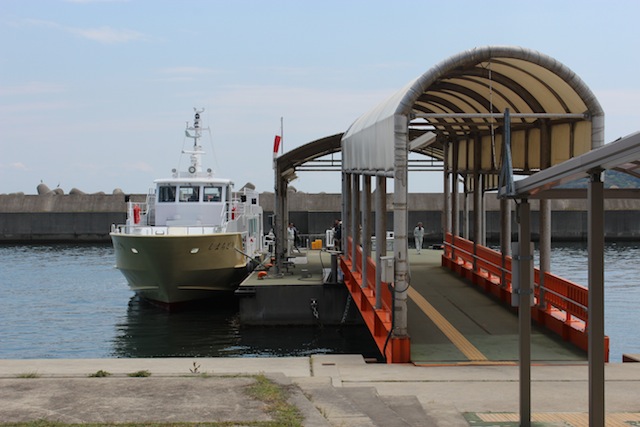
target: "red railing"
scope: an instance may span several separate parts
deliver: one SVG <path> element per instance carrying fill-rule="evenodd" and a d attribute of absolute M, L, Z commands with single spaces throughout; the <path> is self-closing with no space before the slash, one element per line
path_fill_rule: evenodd
<path fill-rule="evenodd" d="M 534 294 L 536 303 L 532 309 L 532 318 L 540 324 L 564 338 L 587 352 L 588 344 L 587 326 L 588 322 L 588 289 L 582 286 L 548 272 L 544 272 L 544 282 L 541 288 L 540 269 L 534 268 Z M 507 304 L 511 305 L 511 266 L 512 260 L 510 256 L 504 256 L 499 252 L 465 239 L 446 233 L 442 265 L 471 281 Z M 609 361 L 609 338 L 605 336 L 605 360 Z"/>
<path fill-rule="evenodd" d="M 351 258 L 352 248 L 352 239 L 348 238 L 346 252 L 340 259 L 340 266 L 344 276 L 344 281 L 368 328 L 381 353 L 388 363 L 406 363 L 410 361 L 410 342 L 408 337 L 394 337 L 392 333 L 393 325 L 393 292 L 388 283 L 383 282 L 380 287 L 380 308 L 376 308 L 376 266 L 374 260 L 369 257 L 366 264 L 366 286 L 363 286 L 362 269 L 362 260 L 363 254 L 361 246 L 356 247 L 355 267 Z"/>

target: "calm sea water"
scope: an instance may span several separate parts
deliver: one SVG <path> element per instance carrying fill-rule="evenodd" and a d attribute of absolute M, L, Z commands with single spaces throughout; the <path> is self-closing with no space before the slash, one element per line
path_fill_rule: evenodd
<path fill-rule="evenodd" d="M 115 258 L 112 245 L 32 245 L 0 246 L 0 359 L 44 358 L 235 357 L 295 356 L 323 353 L 363 354 L 367 357 L 378 357 L 378 351 L 364 326 L 286 327 L 244 327 L 239 324 L 236 303 L 226 301 L 221 304 L 198 307 L 189 311 L 169 313 L 136 298 L 129 289 L 123 276 L 115 267 Z"/>
<path fill-rule="evenodd" d="M 178 313 L 167 313 L 134 297 L 121 273 L 114 268 L 115 258 L 111 245 L 58 245 L 0 245 L 0 358 L 90 358 L 129 357 L 250 357 L 307 355 L 322 353 L 362 354 L 366 357 L 380 357 L 365 327 L 247 327 L 239 324 L 236 305 L 227 303 Z M 622 353 L 640 353 L 640 334 L 636 326 L 640 299 L 640 243 L 609 243 L 605 252 L 605 299 L 606 333 L 611 339 L 611 362 L 620 362 Z M 552 272 L 581 284 L 587 284 L 587 253 L 585 244 L 563 244 L 553 244 Z"/>

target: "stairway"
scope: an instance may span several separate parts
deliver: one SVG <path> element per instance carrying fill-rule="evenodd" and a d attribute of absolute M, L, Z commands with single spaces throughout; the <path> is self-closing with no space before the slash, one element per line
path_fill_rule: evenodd
<path fill-rule="evenodd" d="M 307 427 L 386 427 L 437 426 L 437 421 L 429 416 L 415 396 L 380 396 L 374 387 L 333 387 L 330 378 L 312 377 L 310 378 L 297 378 L 293 380 L 294 386 L 289 388 L 293 402 L 301 411 L 306 420 L 302 423 Z M 281 384 L 290 382 L 284 375 L 276 380 Z"/>

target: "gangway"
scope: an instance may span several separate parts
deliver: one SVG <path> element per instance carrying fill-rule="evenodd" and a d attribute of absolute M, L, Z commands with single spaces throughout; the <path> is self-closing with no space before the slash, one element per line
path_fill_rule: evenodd
<path fill-rule="evenodd" d="M 548 272 L 544 272 L 544 287 L 540 286 L 540 270 L 534 267 L 534 295 L 535 303 L 531 311 L 533 320 L 584 351 L 588 351 L 588 296 L 589 292 L 587 288 Z M 512 300 L 512 257 L 503 255 L 499 252 L 460 237 L 447 233 L 445 239 L 445 248 L 442 258 L 442 265 L 500 300 L 508 306 Z M 605 362 L 609 361 L 609 338 L 605 336 Z"/>
<path fill-rule="evenodd" d="M 388 363 L 421 362 L 412 358 L 412 354 L 419 354 L 418 350 L 412 350 L 411 341 L 416 338 L 415 344 L 423 347 L 436 346 L 420 330 L 425 328 L 425 317 L 410 321 L 409 330 L 411 337 L 393 337 L 393 303 L 394 285 L 383 282 L 379 290 L 380 307 L 376 309 L 375 262 L 371 259 L 367 260 L 367 285 L 362 285 L 362 249 L 357 247 L 355 269 L 349 256 L 352 243 L 349 239 L 347 253 L 339 258 L 344 277 L 344 282 L 361 314 L 380 352 Z M 569 347 L 586 352 L 588 341 L 587 329 L 588 319 L 588 289 L 582 286 L 548 272 L 544 276 L 544 287 L 540 288 L 540 271 L 535 269 L 535 306 L 531 308 L 532 316 L 540 328 L 558 336 L 560 341 L 570 343 Z M 512 298 L 511 275 L 511 257 L 503 255 L 499 252 L 465 239 L 447 234 L 439 265 L 485 293 L 487 297 L 499 302 L 504 306 L 510 307 Z M 451 341 L 467 343 L 459 346 L 470 363 L 495 363 L 471 345 L 445 318 L 452 313 L 437 311 L 419 292 L 421 287 L 416 284 L 410 288 L 410 297 L 437 325 Z M 416 272 L 415 276 L 428 281 L 441 279 Z M 605 336 L 606 361 L 609 354 L 609 339 Z"/>

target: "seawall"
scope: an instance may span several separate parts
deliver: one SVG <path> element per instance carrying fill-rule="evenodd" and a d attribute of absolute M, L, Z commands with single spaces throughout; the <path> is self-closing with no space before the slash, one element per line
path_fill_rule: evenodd
<path fill-rule="evenodd" d="M 125 223 L 127 200 L 142 202 L 146 199 L 144 195 L 104 194 L 75 194 L 65 195 L 48 193 L 44 195 L 24 195 L 20 194 L 0 195 L 0 242 L 10 243 L 53 242 L 110 242 L 109 233 L 112 225 Z M 289 197 L 290 219 L 303 235 L 324 236 L 325 232 L 341 214 L 341 195 L 332 193 L 314 193 L 290 192 Z M 587 241 L 587 208 L 585 200 L 552 200 L 552 238 L 558 241 Z M 605 237 L 609 240 L 640 240 L 640 200 L 614 199 L 605 201 Z M 442 241 L 441 224 L 443 201 L 442 193 L 416 193 L 409 195 L 409 222 L 411 231 L 417 222 L 423 222 L 426 231 L 425 240 L 436 242 Z M 500 224 L 499 201 L 490 193 L 486 198 L 486 227 L 488 240 L 496 242 L 499 238 Z M 260 194 L 260 203 L 265 212 L 264 221 L 265 231 L 270 229 L 274 206 L 274 193 L 265 192 Z M 539 227 L 538 201 L 532 199 L 533 239 L 537 239 Z M 388 195 L 388 228 L 393 227 L 392 195 Z M 517 230 L 516 217 L 514 213 L 512 228 L 515 238 Z M 461 216 L 461 230 L 465 226 Z"/>
<path fill-rule="evenodd" d="M 62 195 L 50 193 L 45 195 L 0 195 L 0 242 L 110 242 L 109 232 L 112 224 L 124 223 L 126 216 L 125 194 L 107 195 Z"/>

